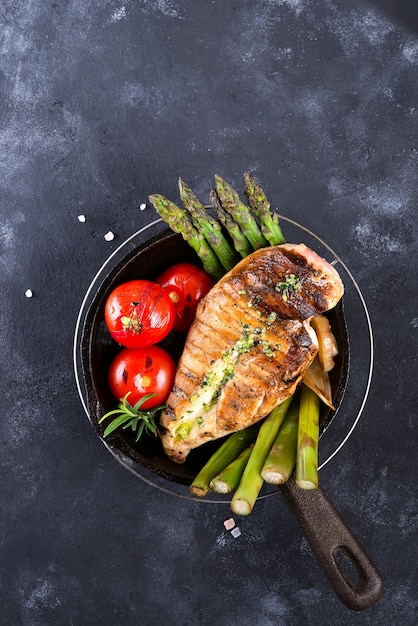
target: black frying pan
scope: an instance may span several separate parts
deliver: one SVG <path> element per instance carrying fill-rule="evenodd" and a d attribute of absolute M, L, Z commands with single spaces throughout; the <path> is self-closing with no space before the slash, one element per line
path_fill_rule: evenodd
<path fill-rule="evenodd" d="M 103 428 L 99 421 L 104 414 L 114 408 L 116 403 L 108 387 L 107 376 L 109 365 L 119 348 L 110 337 L 104 324 L 104 307 L 108 296 L 117 285 L 139 277 L 153 279 L 167 267 L 181 261 L 199 262 L 194 253 L 181 237 L 166 230 L 130 252 L 110 270 L 98 289 L 91 303 L 86 316 L 81 339 L 81 358 L 86 389 L 89 418 L 97 434 L 103 439 Z M 280 488 L 334 589 L 341 600 L 349 609 L 358 610 L 369 608 L 380 598 L 383 590 L 382 579 L 377 569 L 341 518 L 321 489 L 310 491 L 304 491 L 297 488 L 293 478 Z M 106 444 L 117 457 L 126 459 L 128 466 L 139 466 L 166 481 L 189 486 L 194 477 L 219 443 L 207 444 L 190 452 L 185 463 L 180 465 L 173 462 L 164 453 L 159 439 L 144 437 L 135 445 L 133 435 L 126 431 L 113 434 L 106 439 Z M 323 407 L 320 421 L 320 435 L 324 432 L 336 415 L 345 391 L 349 365 L 350 350 L 342 302 L 328 315 L 340 349 L 335 368 L 330 372 L 335 411 Z M 172 334 L 162 344 L 176 359 L 180 356 L 185 336 Z"/>

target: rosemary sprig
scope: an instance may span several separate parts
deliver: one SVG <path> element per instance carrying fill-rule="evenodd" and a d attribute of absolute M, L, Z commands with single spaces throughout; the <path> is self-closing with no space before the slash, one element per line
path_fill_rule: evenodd
<path fill-rule="evenodd" d="M 155 393 L 144 395 L 133 407 L 127 400 L 131 392 L 128 392 L 119 404 L 117 408 L 105 414 L 99 421 L 100 424 L 105 420 L 113 416 L 117 416 L 110 422 L 103 433 L 104 439 L 118 428 L 127 429 L 131 428 L 133 432 L 137 432 L 135 442 L 138 442 L 143 433 L 155 436 L 157 435 L 157 426 L 155 422 L 156 414 L 165 408 L 165 405 L 160 405 L 147 410 L 140 410 L 140 407 L 149 399 L 155 396 Z"/>

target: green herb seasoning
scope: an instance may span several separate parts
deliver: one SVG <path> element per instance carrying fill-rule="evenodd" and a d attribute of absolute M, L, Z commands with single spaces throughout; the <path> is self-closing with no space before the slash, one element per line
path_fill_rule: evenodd
<path fill-rule="evenodd" d="M 267 322 L 269 324 L 271 324 L 275 322 L 277 318 L 277 313 L 273 311 L 268 315 Z"/>
<path fill-rule="evenodd" d="M 136 315 L 132 314 L 130 317 L 126 316 L 121 317 L 121 323 L 124 329 L 127 330 L 131 330 L 139 334 L 142 330 L 142 324 Z"/>
<path fill-rule="evenodd" d="M 282 294 L 283 301 L 287 301 L 289 295 L 292 291 L 297 292 L 301 290 L 301 281 L 300 277 L 296 276 L 296 275 L 292 273 L 287 275 L 285 281 L 280 282 L 275 286 L 275 290 Z"/>
<path fill-rule="evenodd" d="M 271 358 L 275 357 L 275 351 L 271 345 L 266 341 L 263 341 L 262 344 L 262 350 L 265 355 Z"/>

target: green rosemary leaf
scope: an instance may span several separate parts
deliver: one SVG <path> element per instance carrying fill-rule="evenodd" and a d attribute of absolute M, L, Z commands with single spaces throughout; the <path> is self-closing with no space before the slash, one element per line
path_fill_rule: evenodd
<path fill-rule="evenodd" d="M 139 426 L 138 429 L 135 441 L 137 443 L 141 437 L 143 433 L 145 425 L 145 422 L 142 421 Z"/>
<path fill-rule="evenodd" d="M 132 408 L 136 413 L 142 405 L 149 399 L 154 398 L 157 394 L 155 393 L 150 393 L 152 394 L 147 394 L 140 398 L 137 402 Z M 126 399 L 129 394 L 128 393 L 126 397 L 125 395 L 125 399 Z M 128 404 L 128 402 L 125 403 Z M 128 405 L 131 406 L 133 405 Z"/>
<path fill-rule="evenodd" d="M 165 405 L 160 405 L 147 410 L 140 410 L 140 407 L 149 399 L 155 396 L 155 393 L 145 395 L 133 406 L 129 404 L 128 400 L 129 392 L 120 402 L 117 408 L 110 411 L 99 420 L 99 424 L 110 417 L 117 416 L 108 424 L 102 436 L 105 438 L 119 428 L 132 430 L 132 432 L 136 432 L 136 437 L 135 442 L 138 442 L 143 433 L 156 436 L 157 434 L 157 426 L 155 419 L 158 413 L 165 408 Z"/>
<path fill-rule="evenodd" d="M 106 437 L 120 427 L 130 418 L 125 415 L 120 415 L 119 417 L 111 421 L 109 425 L 106 428 L 103 434 L 104 439 Z"/>
<path fill-rule="evenodd" d="M 122 409 L 118 408 L 107 413 L 103 416 L 100 418 L 99 423 L 101 423 L 109 417 L 113 415 L 125 414 L 125 413 Z"/>

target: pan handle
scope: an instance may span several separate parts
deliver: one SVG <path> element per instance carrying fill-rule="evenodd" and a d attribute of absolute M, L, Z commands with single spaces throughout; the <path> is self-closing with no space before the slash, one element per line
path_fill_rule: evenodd
<path fill-rule="evenodd" d="M 337 595 L 343 603 L 350 609 L 358 611 L 369 608 L 377 602 L 383 593 L 383 580 L 378 570 L 322 490 L 318 489 L 309 491 L 297 488 L 294 475 L 280 488 L 291 510 L 295 516 L 313 552 L 324 571 Z"/>

